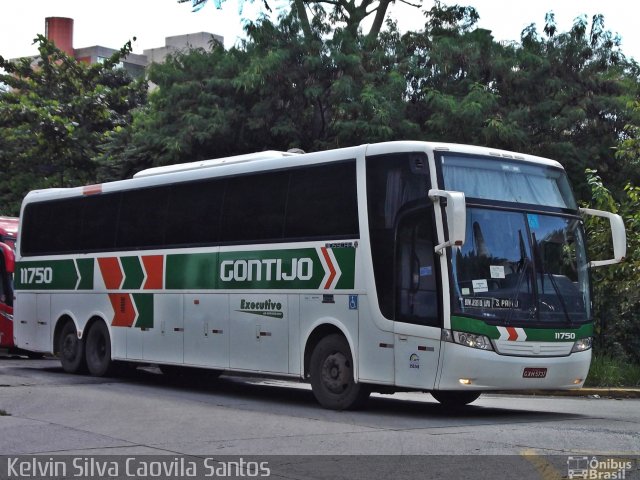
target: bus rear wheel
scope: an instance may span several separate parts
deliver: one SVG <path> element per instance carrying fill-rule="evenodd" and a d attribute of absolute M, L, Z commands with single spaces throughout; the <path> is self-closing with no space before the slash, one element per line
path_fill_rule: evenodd
<path fill-rule="evenodd" d="M 86 342 L 86 361 L 89 372 L 95 376 L 104 376 L 111 372 L 113 364 L 111 357 L 111 349 L 109 332 L 107 327 L 103 321 L 96 321 L 91 327 L 87 335 Z"/>
<path fill-rule="evenodd" d="M 61 330 L 58 339 L 58 348 L 59 356 L 63 369 L 69 373 L 80 373 L 84 371 L 86 367 L 85 358 L 85 345 L 83 340 L 78 338 L 77 332 L 73 321 L 67 321 Z"/>
<path fill-rule="evenodd" d="M 347 341 L 342 335 L 332 334 L 322 339 L 313 350 L 310 361 L 310 377 L 313 394 L 323 408 L 338 410 L 355 409 L 364 406 L 370 394 L 370 390 L 367 385 L 355 382 L 354 377 L 352 355 Z"/>
<path fill-rule="evenodd" d="M 453 408 L 462 407 L 471 403 L 479 398 L 481 394 L 480 392 L 466 391 L 432 391 L 431 394 L 438 402 L 444 406 Z"/>

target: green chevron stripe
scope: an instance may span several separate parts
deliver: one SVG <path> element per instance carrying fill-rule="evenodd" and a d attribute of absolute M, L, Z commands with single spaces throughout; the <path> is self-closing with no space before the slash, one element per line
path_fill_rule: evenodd
<path fill-rule="evenodd" d="M 76 261 L 77 269 L 80 274 L 80 280 L 77 289 L 80 290 L 93 290 L 94 286 L 94 266 L 95 262 L 94 259 L 77 259 Z"/>
<path fill-rule="evenodd" d="M 121 257 L 120 260 L 122 265 L 125 278 L 122 287 L 123 290 L 140 289 L 142 285 L 145 276 L 139 257 L 135 256 L 128 257 Z"/>
<path fill-rule="evenodd" d="M 154 324 L 154 302 L 153 304 L 154 294 L 140 293 L 142 294 L 132 294 L 133 301 L 138 312 L 138 317 L 134 325 L 135 328 L 152 328 Z"/>
<path fill-rule="evenodd" d="M 356 248 L 334 248 L 332 251 L 338 263 L 342 273 L 342 275 L 336 285 L 336 289 L 349 289 L 354 288 L 355 282 L 355 266 Z"/>

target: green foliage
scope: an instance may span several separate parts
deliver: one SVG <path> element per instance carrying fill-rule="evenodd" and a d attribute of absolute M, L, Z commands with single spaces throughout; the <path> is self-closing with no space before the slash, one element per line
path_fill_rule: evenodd
<path fill-rule="evenodd" d="M 130 41 L 118 52 L 101 64 L 88 65 L 69 57 L 42 36 L 37 36 L 39 56 L 36 60 L 26 57 L 13 64 L 0 56 L 0 67 L 7 73 L 0 75 L 0 81 L 8 87 L 0 92 L 0 163 L 3 167 L 0 183 L 0 202 L 3 214 L 17 215 L 23 195 L 30 189 L 76 185 L 95 182 L 97 166 L 96 159 L 108 133 L 130 123 L 130 111 L 145 101 L 146 85 L 132 80 L 124 70 L 115 67 L 131 50 Z"/>
<path fill-rule="evenodd" d="M 628 122 L 635 116 L 628 107 L 629 100 L 640 95 L 639 70 L 637 63 L 625 58 L 620 49 L 620 41 L 605 30 L 603 16 L 594 16 L 590 26 L 585 17 L 578 18 L 569 32 L 558 33 L 552 14 L 547 15 L 544 34 L 540 35 L 533 24 L 522 32 L 521 44 L 500 44 L 494 41 L 489 31 L 474 28 L 478 15 L 472 7 L 437 7 L 428 12 L 425 31 L 407 34 L 405 42 L 410 54 L 408 77 L 412 119 L 423 127 L 423 137 L 437 140 L 485 145 L 530 153 L 556 159 L 565 166 L 580 199 L 589 199 L 589 187 L 580 180 L 585 168 L 597 168 L 608 184 L 623 186 L 624 179 L 639 179 L 638 171 L 630 157 L 615 157 L 611 154 L 621 138 L 638 134 Z"/>
<path fill-rule="evenodd" d="M 638 290 L 638 281 L 640 277 L 640 188 L 628 183 L 624 188 L 624 193 L 620 202 L 616 202 L 594 170 L 587 170 L 587 179 L 592 191 L 591 207 L 616 212 L 623 217 L 627 234 L 627 256 L 624 262 L 620 264 L 594 269 L 592 273 L 595 313 L 597 324 L 597 352 L 609 355 L 640 364 L 640 294 Z M 596 218 L 588 218 L 586 224 L 589 241 L 589 254 L 592 259 L 612 258 L 612 249 L 608 223 Z"/>
<path fill-rule="evenodd" d="M 163 165 L 229 155 L 242 151 L 242 125 L 238 119 L 244 119 L 243 106 L 235 103 L 238 98 L 232 82 L 239 73 L 238 68 L 244 61 L 244 52 L 233 50 L 227 53 L 218 45 L 208 56 L 199 51 L 192 51 L 171 56 L 162 64 L 154 64 L 149 68 L 148 77 L 154 86 L 148 97 L 148 105 L 133 114 L 132 127 L 118 129 L 110 133 L 105 156 L 112 161 L 105 177 L 116 173 L 123 177 L 130 176 L 138 170 L 155 165 Z M 233 145 L 229 140 L 237 134 L 238 144 Z"/>
<path fill-rule="evenodd" d="M 628 387 L 640 387 L 640 365 L 631 364 L 620 358 L 605 354 L 600 354 L 593 357 L 588 376 L 585 383 L 586 387 L 607 387 L 611 388 Z"/>
<path fill-rule="evenodd" d="M 335 31 L 341 30 L 346 32 L 352 37 L 358 36 L 364 20 L 372 16 L 368 33 L 363 40 L 369 49 L 374 48 L 386 18 L 388 8 L 395 0 L 294 0 L 282 1 L 278 3 L 288 3 L 290 7 L 289 15 L 294 17 L 299 25 L 306 40 L 310 41 L 316 38 L 317 28 L 320 24 L 328 25 L 327 21 Z M 191 3 L 194 12 L 200 10 L 209 0 L 176 0 L 180 3 Z M 217 9 L 221 9 L 223 4 L 227 0 L 212 0 Z M 266 11 L 271 12 L 270 3 L 266 0 L 262 0 Z M 400 0 L 417 8 L 421 4 Z M 246 0 L 239 0 L 240 13 Z M 251 3 L 255 0 L 247 0 Z"/>
<path fill-rule="evenodd" d="M 219 46 L 212 51 L 192 50 L 176 54 L 161 65 L 152 65 L 148 78 L 159 87 L 150 94 L 148 108 L 135 117 L 131 128 L 123 129 L 112 137 L 106 153 L 118 163 L 110 171 L 128 174 L 145 167 L 272 149 L 301 148 L 305 150 L 316 150 L 376 141 L 415 137 L 419 132 L 417 126 L 406 120 L 404 94 L 406 90 L 405 76 L 396 70 L 395 57 L 388 55 L 397 49 L 400 38 L 392 23 L 380 37 L 376 49 L 368 50 L 362 37 L 352 37 L 346 30 L 338 31 L 329 39 L 321 39 L 327 32 L 325 23 L 314 24 L 315 40 L 304 39 L 300 23 L 295 15 L 287 14 L 275 25 L 265 18 L 247 27 L 249 39 L 242 47 L 226 50 Z"/>
<path fill-rule="evenodd" d="M 497 43 L 489 31 L 475 27 L 480 14 L 472 7 L 435 5 L 426 13 L 425 30 L 399 35 L 393 21 L 376 31 L 374 43 L 370 32 L 364 35 L 359 27 L 366 15 L 358 10 L 371 1 L 303 2 L 304 8 L 293 2 L 291 10 L 274 23 L 264 18 L 247 25 L 248 41 L 236 48 L 211 52 L 193 51 L 178 54 L 164 66 L 154 66 L 149 75 L 158 87 L 147 110 L 136 116 L 133 126 L 112 137 L 106 151 L 122 166 L 108 172 L 128 174 L 142 167 L 272 148 L 284 149 L 295 147 L 312 150 L 394 139 L 434 140 L 485 145 L 536 154 L 559 160 L 568 171 L 580 200 L 590 198 L 590 187 L 582 180 L 585 168 L 597 169 L 616 195 L 621 193 L 625 179 L 640 180 L 634 157 L 611 155 L 621 138 L 630 141 L 637 133 L 633 126 L 640 115 L 629 108 L 630 100 L 640 95 L 640 67 L 621 53 L 620 41 L 604 28 L 603 17 L 579 17 L 568 32 L 559 32 L 552 14 L 547 15 L 542 35 L 533 24 L 522 32 L 521 43 Z"/>

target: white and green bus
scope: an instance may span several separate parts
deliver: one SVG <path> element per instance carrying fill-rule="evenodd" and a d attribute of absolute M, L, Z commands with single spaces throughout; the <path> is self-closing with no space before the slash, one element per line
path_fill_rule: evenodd
<path fill-rule="evenodd" d="M 157 364 L 165 371 L 182 367 L 295 378 L 310 382 L 317 401 L 326 408 L 343 409 L 361 406 L 371 392 L 429 391 L 439 402 L 456 405 L 471 403 L 484 391 L 514 389 L 569 389 L 582 387 L 589 369 L 594 326 L 591 308 L 589 267 L 622 261 L 627 246 L 621 217 L 610 213 L 578 209 L 562 166 L 557 162 L 533 156 L 471 146 L 404 141 L 375 144 L 308 154 L 268 152 L 144 170 L 128 180 L 83 187 L 30 192 L 23 201 L 15 279 L 15 341 L 21 349 L 58 354 L 65 371 L 107 375 L 115 362 Z M 610 221 L 614 259 L 588 262 L 585 249 L 583 214 L 602 216 Z"/>

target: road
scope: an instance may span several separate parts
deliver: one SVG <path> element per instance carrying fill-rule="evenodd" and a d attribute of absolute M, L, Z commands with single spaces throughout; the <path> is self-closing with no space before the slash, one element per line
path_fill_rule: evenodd
<path fill-rule="evenodd" d="M 0 452 L 5 456 L 41 454 L 74 456 L 117 455 L 126 456 L 165 455 L 193 458 L 269 458 L 272 476 L 279 478 L 375 478 L 381 475 L 408 478 L 438 478 L 439 472 L 454 478 L 567 478 L 567 462 L 573 458 L 634 459 L 632 468 L 626 468 L 624 478 L 640 478 L 637 457 L 640 453 L 640 399 L 529 396 L 486 394 L 463 411 L 447 411 L 426 393 L 406 393 L 372 397 L 366 410 L 353 412 L 326 411 L 316 404 L 308 385 L 289 381 L 223 376 L 208 383 L 172 381 L 153 367 L 138 369 L 116 379 L 64 374 L 56 359 L 33 360 L 0 355 Z M 0 479 L 8 473 L 0 469 Z"/>

